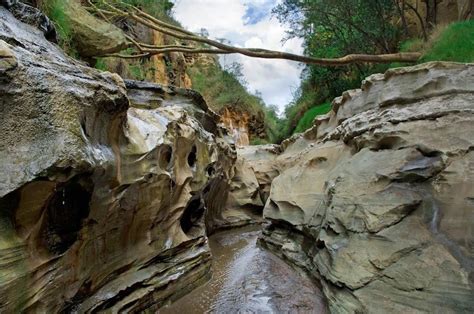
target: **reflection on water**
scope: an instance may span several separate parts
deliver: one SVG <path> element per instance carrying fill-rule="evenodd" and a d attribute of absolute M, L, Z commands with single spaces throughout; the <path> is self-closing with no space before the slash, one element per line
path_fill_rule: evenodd
<path fill-rule="evenodd" d="M 282 313 L 325 313 L 325 307 L 321 291 L 308 279 L 303 277 L 274 255 L 256 246 L 256 240 L 260 232 L 259 227 L 248 227 L 221 232 L 210 237 L 209 242 L 213 256 L 213 272 L 212 279 L 206 284 L 167 307 L 160 310 L 160 313 L 204 313 L 208 312 L 217 313 L 266 313 L 271 312 Z"/>

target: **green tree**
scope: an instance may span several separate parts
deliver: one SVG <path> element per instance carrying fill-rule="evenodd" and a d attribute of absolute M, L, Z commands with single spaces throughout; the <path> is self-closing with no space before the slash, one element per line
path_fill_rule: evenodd
<path fill-rule="evenodd" d="M 302 38 L 304 42 L 304 54 L 312 57 L 323 58 L 333 58 L 338 56 L 359 53 L 391 53 L 397 50 L 402 31 L 391 22 L 399 15 L 396 4 L 393 0 L 285 0 L 273 10 L 273 14 L 282 22 L 289 25 L 288 38 Z M 313 65 L 307 65 L 302 74 L 302 81 L 299 92 L 295 96 L 294 102 L 287 107 L 286 112 L 288 120 L 286 129 L 287 135 L 291 134 L 306 111 L 339 95 L 345 90 L 357 87 L 364 77 L 374 72 L 384 70 L 387 66 L 360 64 L 341 67 L 321 67 Z"/>

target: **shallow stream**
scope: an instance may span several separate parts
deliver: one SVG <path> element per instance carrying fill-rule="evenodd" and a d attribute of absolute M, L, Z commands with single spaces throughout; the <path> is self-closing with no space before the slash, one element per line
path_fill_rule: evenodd
<path fill-rule="evenodd" d="M 257 246 L 256 241 L 261 229 L 255 225 L 218 233 L 208 238 L 213 257 L 213 272 L 212 279 L 206 284 L 198 288 L 169 306 L 161 309 L 159 313 L 176 313 L 180 314 L 195 313 L 326 313 L 324 300 L 320 289 L 309 279 L 301 275 L 288 265 L 273 254 Z"/>

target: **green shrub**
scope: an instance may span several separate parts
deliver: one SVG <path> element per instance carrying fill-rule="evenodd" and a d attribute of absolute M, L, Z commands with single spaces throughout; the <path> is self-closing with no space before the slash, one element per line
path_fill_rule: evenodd
<path fill-rule="evenodd" d="M 296 128 L 294 132 L 295 133 L 299 133 L 303 132 L 311 127 L 316 116 L 322 115 L 328 113 L 331 109 L 331 104 L 329 103 L 325 103 L 311 108 L 304 113 L 303 117 L 299 120 Z"/>
<path fill-rule="evenodd" d="M 412 39 L 405 41 L 400 44 L 400 52 L 421 52 L 423 55 L 418 63 L 433 61 L 474 62 L 474 20 L 468 21 L 457 22 L 447 25 L 438 25 L 432 33 L 428 41 L 424 41 L 420 39 Z M 390 68 L 412 65 L 408 63 L 391 63 Z"/>

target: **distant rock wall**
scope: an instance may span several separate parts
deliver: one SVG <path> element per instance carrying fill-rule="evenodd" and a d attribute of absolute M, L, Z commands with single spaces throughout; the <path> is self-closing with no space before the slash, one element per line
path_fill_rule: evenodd
<path fill-rule="evenodd" d="M 436 62 L 406 68 L 394 69 L 367 78 L 359 90 L 348 91 L 334 101 L 332 111 L 327 115 L 316 119 L 312 129 L 283 143 L 283 153 L 274 160 L 281 173 L 273 180 L 270 195 L 264 210 L 266 223 L 260 243 L 288 261 L 304 269 L 322 284 L 332 313 L 474 312 L 474 119 L 474 65 Z"/>
<path fill-rule="evenodd" d="M 406 5 L 405 12 L 408 25 L 408 29 L 411 36 L 415 37 L 421 35 L 422 29 L 422 24 L 428 29 L 435 25 L 428 25 L 428 23 L 436 22 L 436 24 L 443 25 L 462 20 L 467 20 L 473 18 L 473 5 L 474 1 L 470 0 L 438 0 L 434 1 L 426 0 L 405 0 Z M 434 7 L 434 3 L 436 2 L 436 13 L 431 17 L 427 17 L 428 15 L 426 2 L 431 3 L 430 7 Z"/>
<path fill-rule="evenodd" d="M 275 161 L 280 151 L 278 145 L 268 144 L 270 145 L 248 146 L 237 148 L 237 160 L 235 163 L 235 170 L 230 182 L 229 193 L 226 203 L 221 212 L 221 216 L 218 224 L 219 228 L 229 228 L 254 223 L 262 223 L 262 214 L 264 205 L 269 195 L 270 187 L 272 181 L 279 173 Z"/>
<path fill-rule="evenodd" d="M 0 185 L 0 312 L 68 312 L 125 311 L 135 312 L 156 308 L 201 284 L 210 276 L 210 256 L 205 227 L 215 225 L 225 203 L 236 156 L 232 147 L 223 139 L 224 131 L 217 126 L 218 119 L 199 94 L 189 90 L 131 81 L 124 82 L 118 75 L 92 69 L 66 56 L 58 47 L 47 41 L 41 31 L 16 19 L 10 12 L 0 6 Z"/>

